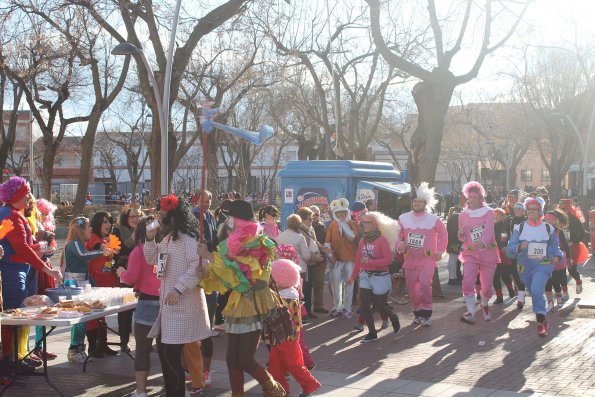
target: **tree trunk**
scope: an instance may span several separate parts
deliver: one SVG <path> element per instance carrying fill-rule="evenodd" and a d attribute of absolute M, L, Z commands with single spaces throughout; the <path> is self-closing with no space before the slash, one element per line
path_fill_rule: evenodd
<path fill-rule="evenodd" d="M 411 183 L 416 184 L 425 181 L 433 187 L 440 153 L 445 118 L 455 85 L 453 75 L 448 71 L 440 72 L 435 68 L 431 79 L 417 83 L 413 88 L 412 92 L 418 111 L 418 125 L 412 136 L 408 164 Z"/>
<path fill-rule="evenodd" d="M 52 197 L 51 192 L 53 176 L 54 164 L 56 152 L 51 137 L 49 142 L 47 142 L 47 138 L 44 137 L 44 150 L 42 158 L 42 163 L 44 172 L 42 172 L 42 196 L 49 199 Z"/>
<path fill-rule="evenodd" d="M 136 203 L 136 196 L 138 184 L 138 179 L 136 178 L 131 178 L 131 182 L 132 198 L 132 203 Z"/>
<path fill-rule="evenodd" d="M 82 213 L 85 203 L 89 185 L 89 181 L 92 176 L 91 174 L 93 169 L 93 152 L 96 133 L 99 123 L 100 115 L 93 115 L 88 123 L 85 135 L 81 142 L 81 146 L 82 152 L 80 173 L 76 196 L 73 209 L 74 214 Z"/>

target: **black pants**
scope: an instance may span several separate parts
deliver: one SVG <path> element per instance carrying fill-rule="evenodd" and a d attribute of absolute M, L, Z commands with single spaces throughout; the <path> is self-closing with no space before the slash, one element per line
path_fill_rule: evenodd
<path fill-rule="evenodd" d="M 144 324 L 135 323 L 135 339 L 136 345 L 135 360 L 134 367 L 135 371 L 150 371 L 150 354 L 152 350 L 152 346 L 153 338 L 150 338 L 147 336 L 150 331 L 152 327 Z"/>
<path fill-rule="evenodd" d="M 580 280 L 581 282 L 581 278 L 579 273 L 577 269 L 577 265 L 575 264 L 573 264 L 568 267 L 568 272 L 577 283 L 577 285 Z"/>
<path fill-rule="evenodd" d="M 566 269 L 560 269 L 558 270 L 554 270 L 551 277 L 547 282 L 545 288 L 545 292 L 550 292 L 553 288 L 556 293 L 561 293 L 563 284 L 565 286 L 567 281 L 566 276 Z"/>
<path fill-rule="evenodd" d="M 311 312 L 312 306 L 312 283 L 310 279 L 306 280 L 307 273 L 300 273 L 300 275 L 303 281 L 302 290 L 304 297 L 304 306 L 308 314 L 312 313 Z"/>
<path fill-rule="evenodd" d="M 231 290 L 223 294 L 219 294 L 215 316 L 215 325 L 220 325 L 224 323 L 224 317 L 222 313 L 222 312 L 227 304 L 228 299 L 231 292 Z"/>
<path fill-rule="evenodd" d="M 502 290 L 502 285 L 501 280 L 505 282 L 506 287 L 512 283 L 512 266 L 504 265 L 498 265 L 496 268 L 493 279 L 493 285 L 496 290 Z"/>
<path fill-rule="evenodd" d="M 128 345 L 130 339 L 130 335 L 132 331 L 132 324 L 134 309 L 122 312 L 118 312 L 118 332 L 120 335 L 120 346 L 124 348 Z"/>
<path fill-rule="evenodd" d="M 184 397 L 186 392 L 185 381 L 185 373 L 181 361 L 184 344 L 167 344 L 161 343 L 161 339 L 158 338 L 157 343 L 158 353 L 161 363 L 166 393 L 166 397 Z"/>
<path fill-rule="evenodd" d="M 381 314 L 389 317 L 394 322 L 398 317 L 387 305 L 387 294 L 375 295 L 371 289 L 361 288 L 359 289 L 360 299 L 360 310 L 362 315 L 366 322 L 369 332 L 376 335 L 376 331 L 371 306 L 373 305 L 375 310 Z"/>

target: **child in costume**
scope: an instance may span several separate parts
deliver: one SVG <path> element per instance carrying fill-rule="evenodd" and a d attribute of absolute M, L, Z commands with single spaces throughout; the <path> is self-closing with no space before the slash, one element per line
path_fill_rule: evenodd
<path fill-rule="evenodd" d="M 244 397 L 244 372 L 248 373 L 261 384 L 264 397 L 282 397 L 286 395 L 284 388 L 271 377 L 270 373 L 255 361 L 255 355 L 262 333 L 263 321 L 273 314 L 277 304 L 274 293 L 268 285 L 271 274 L 271 263 L 274 258 L 274 242 L 266 236 L 259 233 L 259 226 L 255 221 L 252 206 L 244 200 L 235 200 L 230 203 L 226 221 L 230 236 L 218 244 L 217 252 L 210 253 L 205 243 L 200 244 L 199 252 L 201 257 L 209 260 L 206 276 L 199 283 L 206 293 L 232 291 L 223 312 L 226 318 L 225 327 L 228 338 L 228 349 L 226 358 L 233 397 Z"/>
<path fill-rule="evenodd" d="M 285 302 L 291 315 L 294 331 L 294 335 L 289 336 L 287 341 L 271 348 L 269 355 L 269 369 L 274 379 L 282 385 L 287 393 L 290 393 L 289 384 L 285 377 L 285 373 L 289 372 L 300 385 L 302 388 L 302 393 L 298 396 L 303 397 L 308 396 L 319 388 L 320 384 L 312 375 L 305 366 L 299 342 L 299 335 L 302 331 L 299 287 L 300 281 L 300 267 L 290 260 L 286 259 L 278 259 L 272 262 L 272 276 L 277 286 L 280 296 Z"/>
<path fill-rule="evenodd" d="M 357 223 L 350 218 L 349 201 L 344 198 L 331 201 L 330 207 L 332 214 L 334 220 L 330 224 L 326 236 L 325 245 L 331 254 L 330 261 L 330 271 L 333 295 L 334 306 L 329 315 L 332 317 L 338 317 L 342 315 L 348 319 L 352 317 L 353 285 L 347 283 L 353 272 L 356 250 L 356 239 L 359 229 Z"/>
<path fill-rule="evenodd" d="M 542 219 L 542 210 L 545 203 L 541 197 L 527 198 L 525 204 L 528 219 L 515 227 L 511 239 L 508 244 L 507 251 L 508 257 L 517 257 L 519 273 L 524 283 L 530 291 L 533 305 L 533 310 L 536 315 L 538 336 L 543 337 L 547 336 L 548 330 L 548 324 L 545 317 L 547 312 L 544 292 L 547 281 L 551 277 L 554 267 L 563 257 L 559 244 L 557 234 L 553 227 L 544 223 Z"/>
<path fill-rule="evenodd" d="M 467 205 L 459 216 L 459 228 L 458 237 L 463 243 L 463 247 L 459 257 L 464 267 L 462 287 L 465 303 L 467 310 L 460 319 L 464 323 L 475 324 L 475 283 L 479 274 L 481 289 L 481 307 L 484 319 L 488 322 L 491 318 L 488 303 L 493 293 L 492 285 L 497 262 L 500 262 L 499 254 L 494 235 L 494 212 L 484 201 L 485 191 L 483 186 L 478 182 L 472 181 L 463 186 L 463 193 L 468 200 Z"/>
<path fill-rule="evenodd" d="M 546 284 L 545 290 L 547 301 L 547 308 L 548 312 L 554 310 L 554 303 L 552 290 L 555 290 L 556 300 L 556 306 L 561 307 L 564 303 L 562 292 L 565 290 L 567 294 L 567 281 L 566 268 L 568 260 L 571 256 L 570 247 L 562 230 L 568 223 L 568 218 L 566 214 L 558 208 L 547 213 L 544 217 L 544 222 L 554 227 L 559 240 L 559 246 L 562 252 L 563 256 L 557 264 L 554 264 L 554 269 L 551 277 Z"/>

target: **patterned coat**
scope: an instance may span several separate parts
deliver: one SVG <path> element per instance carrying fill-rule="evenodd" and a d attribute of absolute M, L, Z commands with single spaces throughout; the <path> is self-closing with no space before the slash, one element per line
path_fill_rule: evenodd
<path fill-rule="evenodd" d="M 204 292 L 198 285 L 199 280 L 197 270 L 199 265 L 198 246 L 198 240 L 180 232 L 178 240 L 174 241 L 168 235 L 158 244 L 154 241 L 147 241 L 144 246 L 144 254 L 148 263 L 158 263 L 158 253 L 167 253 L 168 255 L 160 288 L 160 309 L 159 314 L 148 336 L 155 337 L 161 335 L 161 342 L 168 344 L 183 344 L 205 339 L 211 336 L 211 332 Z M 175 305 L 164 305 L 164 298 L 175 289 L 182 292 L 179 303 Z"/>

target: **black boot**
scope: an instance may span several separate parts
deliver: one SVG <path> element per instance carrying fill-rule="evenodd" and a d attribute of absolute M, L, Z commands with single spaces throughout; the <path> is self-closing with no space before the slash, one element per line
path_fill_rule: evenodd
<path fill-rule="evenodd" d="M 110 349 L 109 345 L 107 343 L 107 328 L 101 326 L 98 330 L 98 349 L 104 354 L 108 356 L 115 356 L 119 354 L 119 352 L 115 350 Z"/>
<path fill-rule="evenodd" d="M 98 329 L 94 329 L 92 330 L 86 330 L 86 334 L 88 341 L 88 355 L 97 358 L 102 358 L 105 356 L 99 347 L 98 342 Z"/>

